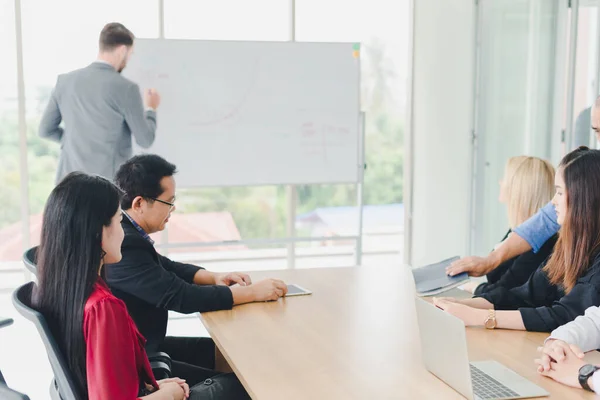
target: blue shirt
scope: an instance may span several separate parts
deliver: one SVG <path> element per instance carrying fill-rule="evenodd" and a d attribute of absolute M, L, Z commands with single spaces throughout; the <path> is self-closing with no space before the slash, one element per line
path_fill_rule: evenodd
<path fill-rule="evenodd" d="M 522 238 L 527 241 L 535 253 L 537 253 L 544 243 L 559 231 L 560 226 L 557 222 L 557 216 L 555 208 L 551 202 L 542 208 L 533 216 L 513 230 L 514 232 Z"/>

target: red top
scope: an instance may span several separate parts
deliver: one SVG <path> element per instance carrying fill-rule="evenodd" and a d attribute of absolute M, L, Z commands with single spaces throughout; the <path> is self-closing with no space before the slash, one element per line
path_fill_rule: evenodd
<path fill-rule="evenodd" d="M 139 391 L 146 383 L 158 388 L 144 348 L 145 340 L 138 331 L 135 324 L 129 315 L 124 303 L 113 295 L 104 281 L 100 277 L 84 307 L 84 322 L 83 329 L 86 346 L 86 369 L 89 400 L 132 400 L 138 398 Z"/>

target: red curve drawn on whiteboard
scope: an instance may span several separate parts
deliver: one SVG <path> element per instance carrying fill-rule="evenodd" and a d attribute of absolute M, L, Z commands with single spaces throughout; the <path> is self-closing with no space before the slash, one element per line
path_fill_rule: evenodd
<path fill-rule="evenodd" d="M 206 120 L 202 121 L 195 120 L 191 123 L 196 127 L 205 126 L 209 126 L 218 124 L 229 120 L 236 116 L 242 108 L 246 103 L 248 99 L 250 93 L 254 87 L 258 78 L 258 65 L 260 61 L 260 57 L 256 59 L 256 60 L 252 69 L 252 72 L 249 79 L 250 84 L 247 86 L 247 90 L 245 92 L 240 98 L 239 102 L 233 105 L 230 110 L 226 111 L 223 115 Z"/>

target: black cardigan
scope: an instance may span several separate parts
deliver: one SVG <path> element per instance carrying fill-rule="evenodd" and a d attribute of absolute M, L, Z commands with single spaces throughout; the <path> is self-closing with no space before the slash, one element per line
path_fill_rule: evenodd
<path fill-rule="evenodd" d="M 597 255 L 585 274 L 577 280 L 575 287 L 566 295 L 562 287 L 552 285 L 543 269 L 544 264 L 540 265 L 526 283 L 521 286 L 510 289 L 499 287 L 489 292 L 477 297 L 481 297 L 493 304 L 496 310 L 519 310 L 521 314 L 525 328 L 529 331 L 549 332 L 573 320 L 578 316 L 583 315 L 586 309 L 592 306 L 600 306 L 600 255 Z"/>
<path fill-rule="evenodd" d="M 148 352 L 157 352 L 165 339 L 169 310 L 186 313 L 213 311 L 233 308 L 233 297 L 230 288 L 225 286 L 197 285 L 193 283 L 194 276 L 201 268 L 193 265 L 175 262 L 157 253 L 153 245 L 138 232 L 127 218 L 123 218 L 122 225 L 125 235 L 121 250 L 123 259 L 117 264 L 108 265 L 103 268 L 106 280 L 113 294 L 124 301 L 131 316 L 143 336 L 147 339 L 146 348 Z"/>
<path fill-rule="evenodd" d="M 487 275 L 488 282 L 480 284 L 474 291 L 474 295 L 481 295 L 497 288 L 502 287 L 509 289 L 523 285 L 541 264 L 545 263 L 551 254 L 558 239 L 558 235 L 554 235 L 553 237 L 546 241 L 540 250 L 536 253 L 531 250 L 501 264 Z M 510 229 L 508 233 L 505 238 L 511 233 Z"/>

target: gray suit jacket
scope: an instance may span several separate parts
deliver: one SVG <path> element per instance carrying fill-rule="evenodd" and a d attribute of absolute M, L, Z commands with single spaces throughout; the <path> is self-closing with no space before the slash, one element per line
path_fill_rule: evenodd
<path fill-rule="evenodd" d="M 147 148 L 154 142 L 156 129 L 156 114 L 153 110 L 145 112 L 138 85 L 125 78 L 110 65 L 99 62 L 95 62 L 87 67 L 59 76 L 57 82 L 41 121 L 39 132 L 40 136 L 59 142 L 62 148 L 56 178 L 57 183 L 70 172 L 77 171 L 100 175 L 112 180 L 119 166 L 132 156 L 132 135 L 141 147 Z M 64 128 L 59 125 L 64 121 Z"/>
<path fill-rule="evenodd" d="M 569 151 L 573 150 L 580 146 L 590 146 L 591 120 L 591 107 L 588 107 L 580 112 L 580 113 L 576 119 L 575 126 L 573 133 L 572 143 Z"/>

